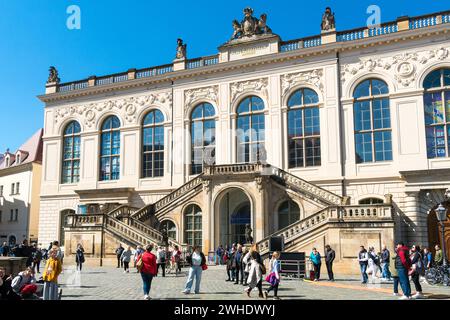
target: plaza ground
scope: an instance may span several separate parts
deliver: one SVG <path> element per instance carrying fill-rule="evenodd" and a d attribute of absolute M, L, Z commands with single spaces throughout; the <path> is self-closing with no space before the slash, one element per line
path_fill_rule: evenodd
<path fill-rule="evenodd" d="M 76 274 L 73 267 L 66 266 L 63 274 L 60 278 L 60 286 L 63 290 L 63 300 L 142 300 L 143 296 L 141 276 L 133 269 L 128 274 L 124 274 L 122 269 L 106 267 L 100 268 L 85 268 L 80 276 Z M 336 282 L 332 283 L 324 280 L 318 283 L 294 279 L 282 279 L 278 296 L 282 299 L 321 300 L 398 300 L 392 294 L 392 284 L 361 285 L 357 274 L 353 277 L 336 275 Z M 169 300 L 249 300 L 243 291 L 244 287 L 226 281 L 226 272 L 223 266 L 211 266 L 203 275 L 201 290 L 201 294 L 197 295 L 192 294 L 187 296 L 182 293 L 186 281 L 187 269 L 183 269 L 182 273 L 177 277 L 171 273 L 164 278 L 160 276 L 154 279 L 151 292 L 152 299 Z M 423 283 L 423 291 L 428 299 L 443 299 L 450 300 L 450 287 L 429 286 Z M 252 293 L 252 300 L 259 300 L 257 291 Z M 411 282 L 413 292 L 414 294 L 414 286 Z"/>

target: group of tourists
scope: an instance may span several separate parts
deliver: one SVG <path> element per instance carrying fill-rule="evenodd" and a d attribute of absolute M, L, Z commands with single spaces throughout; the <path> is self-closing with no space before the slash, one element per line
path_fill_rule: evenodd
<path fill-rule="evenodd" d="M 216 263 L 222 265 L 226 265 L 227 277 L 225 281 L 234 283 L 236 285 L 240 285 L 245 286 L 244 293 L 251 297 L 251 292 L 256 288 L 258 289 L 259 297 L 267 300 L 270 292 L 273 291 L 275 300 L 279 300 L 278 293 L 278 289 L 281 277 L 281 264 L 279 260 L 280 256 L 280 252 L 274 252 L 269 263 L 269 271 L 268 273 L 259 253 L 256 245 L 248 246 L 244 246 L 240 244 L 232 244 L 234 245 L 224 247 L 220 245 L 216 251 Z M 263 290 L 263 280 L 269 284 L 267 290 Z"/>
<path fill-rule="evenodd" d="M 368 274 L 371 274 L 373 283 L 379 278 L 376 274 L 381 273 L 382 280 L 393 281 L 394 289 L 394 296 L 400 296 L 399 291 L 399 285 L 404 293 L 400 298 L 404 300 L 411 299 L 421 299 L 425 298 L 422 291 L 421 280 L 427 270 L 434 266 L 441 265 L 443 261 L 443 255 L 439 245 L 435 245 L 435 253 L 434 257 L 428 248 L 421 249 L 419 245 L 414 245 L 409 249 L 403 242 L 399 242 L 396 246 L 395 251 L 396 256 L 391 259 L 390 251 L 384 245 L 381 253 L 376 254 L 374 248 L 367 250 L 362 245 L 358 256 L 358 260 L 360 265 L 362 280 L 363 284 L 368 283 L 369 279 Z M 416 293 L 412 296 L 410 281 L 412 281 L 415 287 Z M 390 265 L 392 259 L 394 262 L 394 268 L 390 271 Z"/>
<path fill-rule="evenodd" d="M 36 252 L 43 252 L 35 245 L 29 247 L 26 239 L 19 248 L 19 250 L 8 252 L 8 256 L 12 256 L 29 258 L 26 263 L 26 269 L 16 275 L 8 274 L 6 268 L 0 268 L 0 300 L 58 300 L 61 298 L 62 290 L 58 290 L 58 278 L 62 271 L 63 255 L 58 242 L 56 241 L 52 243 L 50 248 L 46 250 L 45 255 L 39 256 L 41 258 L 36 260 Z M 35 274 L 40 273 L 39 268 L 41 260 L 45 260 L 45 266 L 41 276 L 38 280 Z M 5 250 L 5 244 L 1 247 Z"/>
<path fill-rule="evenodd" d="M 159 247 L 153 246 L 156 251 L 156 263 L 157 267 L 155 276 L 157 276 L 160 268 L 162 271 L 162 276 L 165 277 L 167 273 L 174 273 L 177 277 L 181 271 L 181 267 L 182 253 L 179 247 L 176 245 L 172 247 L 158 246 Z M 117 259 L 117 268 L 123 268 L 123 273 L 130 273 L 130 264 L 133 260 L 133 265 L 137 272 L 139 272 L 137 269 L 137 263 L 139 258 L 146 250 L 140 245 L 133 249 L 129 246 L 125 249 L 120 243 L 115 252 Z"/>

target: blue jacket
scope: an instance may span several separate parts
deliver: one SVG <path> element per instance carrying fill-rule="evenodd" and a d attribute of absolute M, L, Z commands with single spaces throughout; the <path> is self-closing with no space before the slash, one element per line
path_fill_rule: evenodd
<path fill-rule="evenodd" d="M 320 253 L 316 253 L 318 254 L 316 255 L 312 252 L 311 252 L 310 256 L 310 260 L 314 263 L 313 264 L 319 265 L 317 264 L 321 264 L 321 257 Z"/>

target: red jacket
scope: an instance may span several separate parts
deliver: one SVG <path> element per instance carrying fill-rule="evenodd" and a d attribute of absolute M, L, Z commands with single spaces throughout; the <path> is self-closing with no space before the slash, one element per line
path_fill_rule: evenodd
<path fill-rule="evenodd" d="M 157 274 L 157 268 L 156 257 L 154 254 L 146 252 L 145 251 L 142 255 L 143 266 L 141 270 L 141 274 L 142 273 L 150 274 L 154 276 Z"/>

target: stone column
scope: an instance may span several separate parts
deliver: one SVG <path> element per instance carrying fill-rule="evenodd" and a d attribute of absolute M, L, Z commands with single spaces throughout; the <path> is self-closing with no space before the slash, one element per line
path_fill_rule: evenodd
<path fill-rule="evenodd" d="M 261 241 L 267 235 L 268 231 L 268 218 L 266 217 L 268 213 L 266 209 L 266 190 L 267 183 L 265 180 L 265 178 L 260 176 L 255 179 L 256 187 L 257 192 L 256 203 L 253 209 L 254 219 L 255 225 L 254 223 L 253 230 L 254 242 Z"/>
<path fill-rule="evenodd" d="M 427 214 L 422 212 L 421 211 L 419 201 L 419 192 L 417 191 L 415 192 L 407 192 L 406 194 L 403 211 L 406 219 L 407 230 L 402 234 L 407 235 L 407 239 L 400 239 L 408 242 L 408 245 L 416 244 L 422 246 L 428 246 L 427 221 Z"/>

